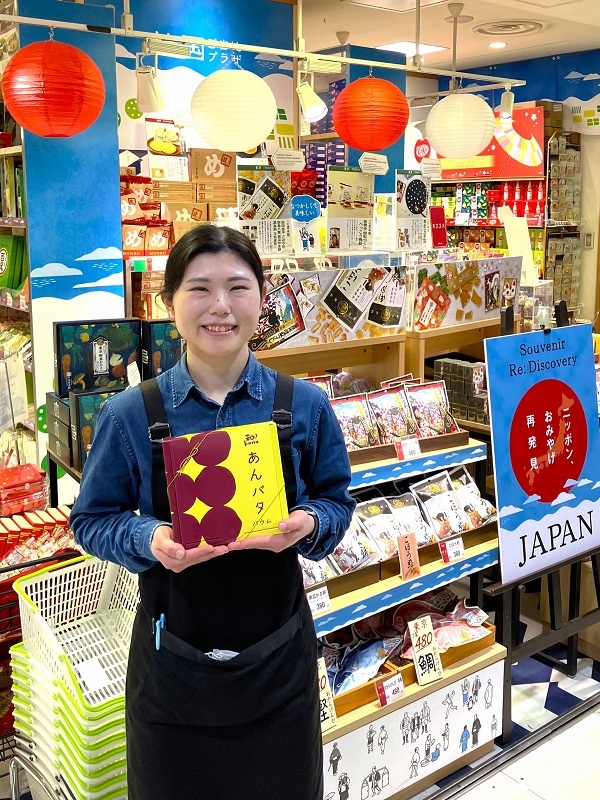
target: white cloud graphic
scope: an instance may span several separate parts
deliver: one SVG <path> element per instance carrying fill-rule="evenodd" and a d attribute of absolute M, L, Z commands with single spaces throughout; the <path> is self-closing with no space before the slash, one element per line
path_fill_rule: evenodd
<path fill-rule="evenodd" d="M 115 45 L 115 57 L 125 58 L 130 59 L 135 59 L 135 55 L 125 48 L 122 44 L 119 43 Z"/>
<path fill-rule="evenodd" d="M 597 481 L 592 487 L 592 489 L 596 489 L 600 488 L 600 481 Z"/>
<path fill-rule="evenodd" d="M 565 79 L 575 79 L 582 78 L 584 77 L 583 73 L 577 72 L 578 71 L 573 71 L 571 72 L 565 76 Z"/>
<path fill-rule="evenodd" d="M 573 486 L 577 485 L 577 481 L 573 479 L 569 479 L 565 482 L 564 487 L 565 489 Z"/>
<path fill-rule="evenodd" d="M 121 273 L 117 273 L 98 280 L 99 281 L 78 284 L 73 288 L 87 288 L 109 286 L 122 286 L 123 282 L 122 275 Z"/>
<path fill-rule="evenodd" d="M 255 56 L 255 60 L 269 62 L 274 62 L 279 63 L 284 62 L 284 59 L 278 55 L 274 54 L 266 53 L 259 53 Z"/>
<path fill-rule="evenodd" d="M 528 504 L 540 500 L 540 496 L 536 494 L 535 494 L 530 497 L 527 498 L 524 502 L 524 504 Z"/>
<path fill-rule="evenodd" d="M 426 461 L 425 461 L 423 465 L 426 466 L 435 465 L 437 461 L 430 459 Z"/>
<path fill-rule="evenodd" d="M 38 268 L 33 269 L 30 273 L 30 278 L 53 277 L 75 275 L 83 275 L 82 271 L 74 268 L 70 268 L 63 264 L 56 262 L 52 262 Z"/>
<path fill-rule="evenodd" d="M 286 61 L 282 63 L 281 63 L 279 67 L 280 72 L 281 71 L 293 71 L 293 62 L 291 61 Z"/>
<path fill-rule="evenodd" d="M 77 258 L 76 261 L 88 260 L 111 259 L 122 259 L 122 252 L 119 248 L 113 247 L 109 247 L 107 248 L 98 248 L 90 253 Z"/>
<path fill-rule="evenodd" d="M 600 74 L 596 73 L 590 73 L 583 78 L 584 81 L 595 80 L 596 80 L 600 79 Z"/>
<path fill-rule="evenodd" d="M 386 600 L 391 598 L 394 596 L 390 593 L 386 593 L 381 599 L 382 600 Z"/>
<path fill-rule="evenodd" d="M 409 588 L 411 590 L 422 587 L 424 585 L 420 582 L 416 582 L 416 583 L 411 584 Z"/>
<path fill-rule="evenodd" d="M 473 454 L 480 454 L 484 453 L 484 450 L 482 448 L 478 448 L 473 451 Z"/>
<path fill-rule="evenodd" d="M 590 480 L 585 478 L 580 481 L 579 480 L 578 486 L 583 486 L 591 484 L 593 482 Z"/>
<path fill-rule="evenodd" d="M 377 474 L 370 472 L 368 472 L 361 476 L 362 478 L 366 478 L 375 477 L 376 475 Z"/>
<path fill-rule="evenodd" d="M 523 509 L 510 505 L 502 508 L 499 512 L 500 516 L 507 516 L 513 514 L 519 513 L 523 511 Z"/>
<path fill-rule="evenodd" d="M 556 499 L 552 501 L 551 505 L 553 506 L 557 505 L 576 499 L 575 495 L 565 492 L 561 492 Z"/>
<path fill-rule="evenodd" d="M 362 604 L 353 609 L 351 613 L 356 613 L 367 609 L 367 606 L 364 604 Z"/>

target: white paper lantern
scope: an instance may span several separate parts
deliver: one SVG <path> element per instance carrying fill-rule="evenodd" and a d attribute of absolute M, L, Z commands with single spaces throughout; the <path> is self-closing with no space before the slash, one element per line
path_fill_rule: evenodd
<path fill-rule="evenodd" d="M 260 144 L 271 134 L 277 118 L 277 102 L 271 89 L 265 81 L 253 73 L 239 69 L 217 71 L 203 80 L 195 91 L 192 100 L 191 111 L 194 127 L 209 146 L 225 151 L 245 152 L 251 150 Z"/>
<path fill-rule="evenodd" d="M 445 97 L 434 105 L 426 120 L 426 137 L 439 156 L 458 159 L 470 158 L 482 152 L 492 141 L 496 123 L 494 114 L 490 106 L 481 98 L 472 94 L 455 94 Z"/>

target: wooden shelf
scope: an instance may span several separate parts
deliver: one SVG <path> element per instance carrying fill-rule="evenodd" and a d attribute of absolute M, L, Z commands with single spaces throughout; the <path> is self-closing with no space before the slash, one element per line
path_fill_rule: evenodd
<path fill-rule="evenodd" d="M 465 557 L 449 564 L 443 564 L 437 545 L 432 545 L 419 551 L 423 561 L 421 565 L 421 575 L 414 580 L 405 581 L 397 574 L 341 594 L 331 598 L 330 608 L 314 620 L 317 636 L 321 637 L 339 629 L 421 595 L 430 590 L 441 587 L 497 564 L 499 555 L 496 523 L 494 523 L 477 530 L 470 531 L 463 535 L 465 546 Z M 386 561 L 381 566 L 385 573 Z M 394 569 L 398 568 L 394 559 Z M 427 558 L 433 559 L 425 564 Z M 332 584 L 332 595 L 335 588 Z"/>
<path fill-rule="evenodd" d="M 22 155 L 23 151 L 22 145 L 16 145 L 18 146 L 13 146 L 2 148 L 0 148 L 0 157 L 15 156 Z"/>
<path fill-rule="evenodd" d="M 300 141 L 303 143 L 307 142 L 334 141 L 340 139 L 340 136 L 335 132 L 328 132 L 326 133 L 305 135 L 300 137 Z"/>
<path fill-rule="evenodd" d="M 484 424 L 466 420 L 456 418 L 457 424 L 463 429 L 468 430 L 474 433 L 478 433 L 487 435 L 491 435 L 491 429 L 489 424 Z"/>

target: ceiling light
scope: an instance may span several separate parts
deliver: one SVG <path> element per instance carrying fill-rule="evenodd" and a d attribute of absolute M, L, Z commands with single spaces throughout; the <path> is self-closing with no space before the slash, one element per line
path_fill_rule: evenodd
<path fill-rule="evenodd" d="M 508 120 L 512 119 L 514 103 L 514 93 L 510 91 L 510 87 L 507 86 L 501 97 L 499 115 L 501 120 Z"/>
<path fill-rule="evenodd" d="M 144 113 L 161 111 L 164 107 L 164 101 L 157 80 L 157 55 L 154 56 L 154 66 L 148 66 L 144 64 L 144 58 L 149 56 L 137 54 L 136 63 L 137 104 L 138 110 Z"/>
<path fill-rule="evenodd" d="M 326 116 L 328 109 L 326 104 L 313 89 L 309 82 L 303 81 L 296 89 L 303 115 L 308 122 L 317 122 Z"/>
<path fill-rule="evenodd" d="M 191 53 L 191 46 L 184 43 L 150 39 L 145 39 L 143 45 L 143 53 L 174 56 L 189 57 Z"/>
<path fill-rule="evenodd" d="M 403 53 L 408 57 L 412 57 L 416 55 L 416 46 L 415 42 L 401 41 L 386 45 L 378 46 L 377 49 Z M 445 50 L 448 48 L 423 44 L 419 44 L 419 54 L 426 54 Z"/>
<path fill-rule="evenodd" d="M 497 42 L 493 42 L 488 45 L 489 48 L 497 49 L 501 49 L 507 46 L 507 43 L 502 41 L 495 41 Z"/>

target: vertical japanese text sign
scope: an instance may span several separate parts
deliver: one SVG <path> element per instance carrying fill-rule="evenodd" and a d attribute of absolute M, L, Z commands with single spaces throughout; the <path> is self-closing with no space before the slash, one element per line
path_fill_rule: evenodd
<path fill-rule="evenodd" d="M 548 569 L 600 546 L 600 466 L 597 406 L 591 328 L 588 324 L 485 340 L 499 526 L 500 557 L 502 580 L 507 584 Z"/>

